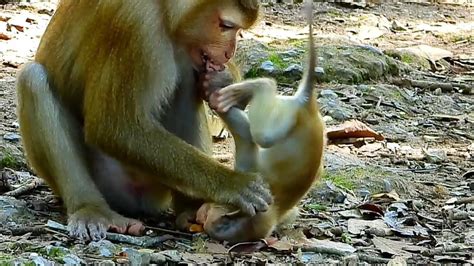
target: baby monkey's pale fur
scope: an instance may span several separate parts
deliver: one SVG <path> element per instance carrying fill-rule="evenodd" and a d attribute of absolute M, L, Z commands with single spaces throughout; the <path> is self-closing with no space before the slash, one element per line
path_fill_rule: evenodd
<path fill-rule="evenodd" d="M 281 96 L 276 94 L 277 84 L 273 79 L 261 78 L 248 80 L 228 86 L 213 94 L 210 101 L 227 125 L 235 140 L 236 154 L 235 169 L 248 172 L 260 172 L 266 179 L 270 185 L 274 200 L 268 211 L 257 213 L 254 217 L 247 216 L 229 207 L 212 203 L 204 204 L 198 212 L 198 222 L 204 223 L 204 230 L 214 239 L 229 241 L 233 243 L 238 242 L 256 240 L 267 237 L 286 217 L 296 211 L 295 207 L 308 191 L 316 179 L 320 176 L 323 166 L 322 160 L 324 145 L 324 124 L 320 114 L 316 99 L 313 95 L 315 76 L 316 55 L 314 44 L 312 26 L 312 4 L 309 0 L 306 9 L 308 14 L 309 24 L 309 32 L 308 63 L 302 80 L 295 95 L 291 96 Z M 250 99 L 248 116 L 240 109 L 235 106 L 240 104 Z"/>

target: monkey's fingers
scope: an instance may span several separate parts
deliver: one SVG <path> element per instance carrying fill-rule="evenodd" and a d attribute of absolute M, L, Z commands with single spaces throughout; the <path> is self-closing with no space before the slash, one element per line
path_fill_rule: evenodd
<path fill-rule="evenodd" d="M 268 209 L 269 205 L 273 203 L 273 196 L 268 188 L 260 179 L 251 183 L 249 187 L 245 190 L 243 192 L 236 205 L 241 209 L 243 213 L 253 216 L 258 212 L 263 212 Z"/>

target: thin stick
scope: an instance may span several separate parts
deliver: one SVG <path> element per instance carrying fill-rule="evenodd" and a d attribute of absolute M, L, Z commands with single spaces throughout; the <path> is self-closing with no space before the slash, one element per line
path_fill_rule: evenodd
<path fill-rule="evenodd" d="M 31 191 L 44 184 L 43 180 L 42 179 L 34 178 L 32 182 L 29 183 L 14 190 L 4 193 L 5 196 L 16 197 L 18 197 L 27 193 Z"/>
<path fill-rule="evenodd" d="M 179 231 L 162 228 L 149 226 L 145 226 L 145 228 L 149 230 L 153 230 L 170 234 L 183 236 L 188 238 L 192 238 L 193 236 L 193 234 L 182 232 Z"/>

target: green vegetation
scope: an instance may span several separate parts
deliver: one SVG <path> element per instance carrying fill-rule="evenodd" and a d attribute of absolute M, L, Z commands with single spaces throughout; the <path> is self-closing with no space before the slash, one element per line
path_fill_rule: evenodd
<path fill-rule="evenodd" d="M 383 184 L 379 182 L 374 182 L 374 179 L 380 179 L 384 178 L 389 177 L 389 173 L 385 172 L 380 169 L 371 167 L 356 167 L 358 168 L 353 168 L 335 171 L 336 172 L 327 172 L 323 175 L 323 179 L 333 182 L 336 186 L 350 190 L 353 190 L 358 187 L 358 184 L 362 182 L 367 185 L 369 185 L 375 192 L 383 188 Z M 366 182 L 366 180 L 371 180 L 371 182 Z"/>
<path fill-rule="evenodd" d="M 353 190 L 355 187 L 355 183 L 351 180 L 352 178 L 349 174 L 349 173 L 343 171 L 339 171 L 335 173 L 327 173 L 326 172 L 322 179 L 328 180 L 332 182 L 337 186 L 348 189 L 349 190 Z"/>

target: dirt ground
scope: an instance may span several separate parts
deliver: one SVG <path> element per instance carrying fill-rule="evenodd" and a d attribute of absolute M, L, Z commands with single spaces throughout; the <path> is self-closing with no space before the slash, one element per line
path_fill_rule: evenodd
<path fill-rule="evenodd" d="M 355 118 L 384 136 L 383 142 L 370 138 L 350 138 L 329 143 L 326 149 L 324 176 L 301 203 L 300 215 L 297 220 L 275 232 L 271 238 L 264 241 L 233 246 L 207 239 L 205 234 L 187 234 L 174 230 L 172 213 L 147 221 L 151 227 L 147 238 L 156 240 L 154 246 L 139 238 L 108 236 L 109 242 L 82 244 L 70 239 L 60 227 L 51 223 L 67 224 L 61 203 L 27 166 L 23 154 L 16 111 L 15 75 L 21 65 L 33 58 L 36 48 L 55 7 L 47 4 L 0 6 L 0 157 L 1 161 L 0 204 L 0 265 L 21 261 L 32 261 L 38 265 L 46 265 L 50 261 L 62 263 L 91 263 L 96 262 L 144 264 L 151 262 L 162 263 L 286 263 L 379 264 L 402 265 L 409 263 L 451 263 L 472 264 L 474 248 L 474 113 L 474 8 L 450 5 L 430 5 L 391 3 L 371 8 L 355 8 L 326 3 L 315 3 L 315 31 L 319 44 L 343 46 L 363 46 L 383 52 L 422 45 L 441 49 L 424 56 L 429 64 L 423 68 L 402 55 L 399 59 L 412 70 L 399 76 L 350 84 L 331 82 L 319 85 L 318 96 L 329 130 Z M 265 5 L 263 19 L 255 28 L 244 33 L 244 38 L 284 50 L 291 49 L 295 39 L 304 38 L 307 31 L 300 5 Z M 232 167 L 232 138 L 215 138 L 214 156 L 223 163 Z M 338 119 L 334 114 L 347 111 L 346 119 Z M 418 81 L 432 82 L 432 87 Z"/>

